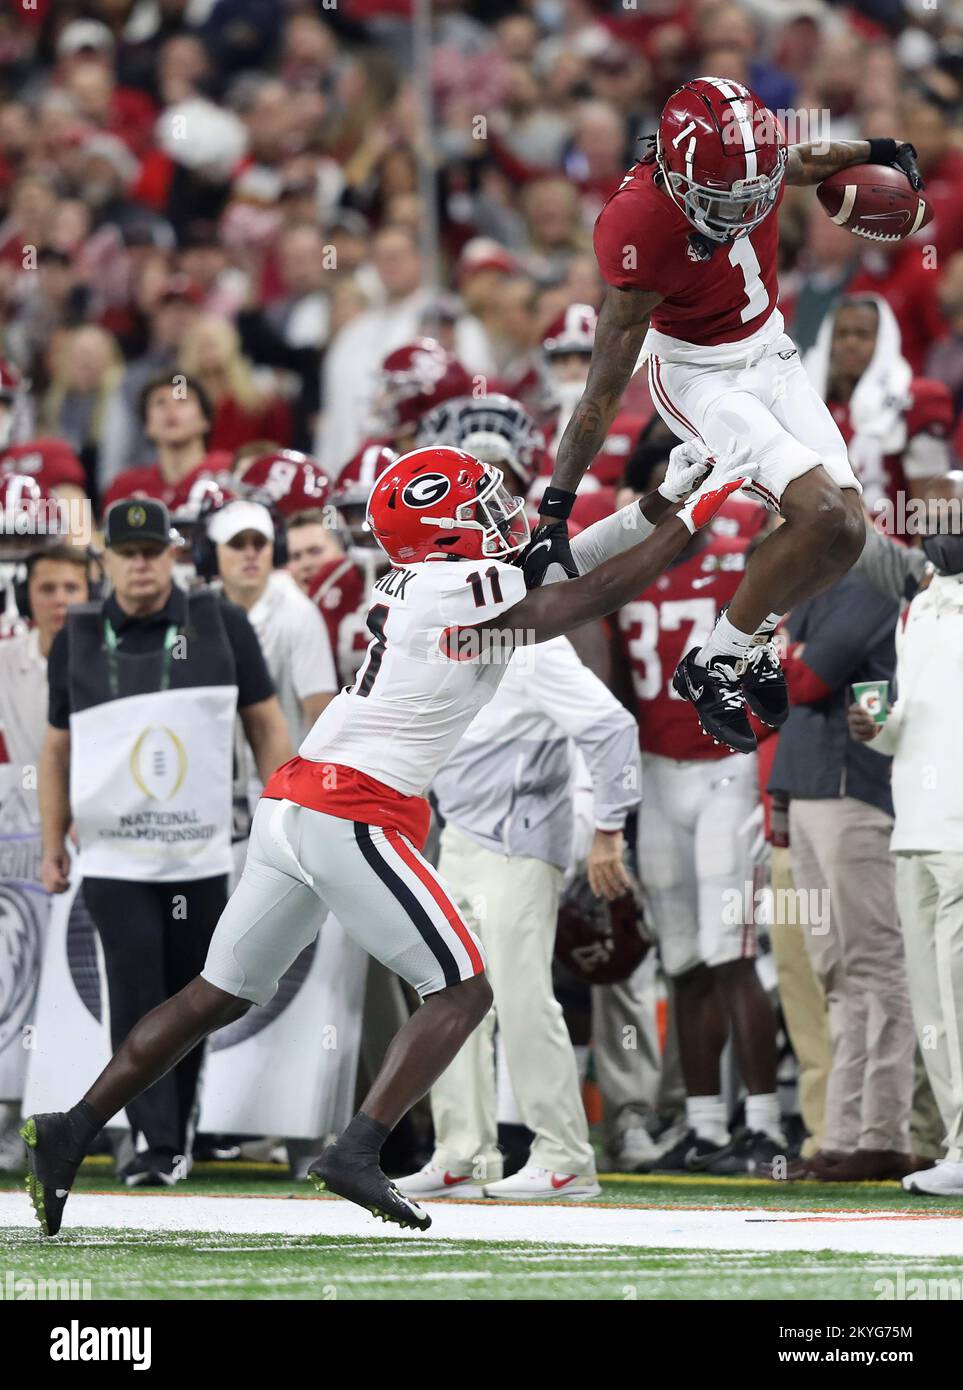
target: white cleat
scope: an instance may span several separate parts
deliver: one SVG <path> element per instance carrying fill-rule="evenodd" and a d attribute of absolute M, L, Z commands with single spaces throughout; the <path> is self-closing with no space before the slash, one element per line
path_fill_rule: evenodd
<path fill-rule="evenodd" d="M 483 1192 L 486 1198 L 517 1201 L 535 1200 L 539 1201 L 594 1197 L 600 1195 L 601 1188 L 594 1174 L 584 1175 L 560 1173 L 530 1165 L 526 1165 L 512 1176 L 484 1185 Z"/>
<path fill-rule="evenodd" d="M 457 1198 L 480 1198 L 484 1195 L 482 1186 L 469 1175 L 458 1175 L 429 1163 L 410 1176 L 393 1180 L 393 1185 L 406 1197 L 416 1200 L 433 1200 Z"/>
<path fill-rule="evenodd" d="M 643 1167 L 655 1162 L 660 1155 L 660 1149 L 644 1126 L 639 1125 L 625 1130 L 619 1138 L 616 1148 L 612 1155 L 611 1164 L 614 1171 L 630 1173 L 638 1171 Z"/>
<path fill-rule="evenodd" d="M 932 1168 L 912 1173 L 902 1179 L 902 1188 L 908 1192 L 923 1195 L 946 1196 L 963 1196 L 963 1162 L 959 1161 L 942 1160 L 936 1163 Z"/>

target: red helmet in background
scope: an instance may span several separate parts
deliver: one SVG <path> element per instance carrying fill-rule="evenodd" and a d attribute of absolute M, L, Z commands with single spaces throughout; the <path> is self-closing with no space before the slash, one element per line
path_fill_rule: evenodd
<path fill-rule="evenodd" d="M 60 503 L 38 479 L 27 474 L 7 473 L 0 475 L 0 543 L 7 554 L 16 553 L 21 542 L 25 551 L 34 550 L 39 542 L 61 540 L 67 532 Z"/>
<path fill-rule="evenodd" d="M 543 350 L 548 357 L 569 354 L 581 354 L 591 357 L 598 321 L 598 313 L 591 304 L 575 303 L 570 305 L 552 324 L 542 342 Z"/>
<path fill-rule="evenodd" d="M 394 351 L 382 361 L 375 405 L 377 420 L 387 430 L 397 430 L 415 425 L 423 413 L 448 399 L 472 393 L 473 380 L 462 364 L 435 339 L 421 338 Z"/>
<path fill-rule="evenodd" d="M 373 552 L 380 557 L 381 553 L 375 542 L 367 522 L 367 505 L 376 479 L 399 457 L 398 453 L 382 443 L 375 441 L 364 446 L 352 457 L 339 474 L 335 484 L 332 499 L 348 544 L 358 551 Z"/>
<path fill-rule="evenodd" d="M 0 403 L 8 407 L 6 418 L 0 421 L 0 448 L 6 447 L 18 436 L 22 437 L 25 425 L 28 423 L 24 417 L 29 414 L 29 407 L 27 386 L 19 370 L 10 361 L 0 360 Z"/>
<path fill-rule="evenodd" d="M 723 78 L 700 77 L 681 86 L 664 104 L 656 139 L 656 159 L 669 195 L 699 233 L 713 241 L 723 243 L 747 234 L 775 208 L 786 165 L 787 153 L 783 134 L 774 116 L 743 84 Z"/>
<path fill-rule="evenodd" d="M 215 473 L 196 471 L 189 475 L 178 485 L 170 505 L 171 523 L 179 527 L 196 525 L 203 514 L 240 498 L 242 494 L 236 480 L 229 472 L 219 472 Z"/>
<path fill-rule="evenodd" d="M 651 940 L 645 928 L 640 897 L 634 890 L 611 902 L 595 897 L 585 874 L 576 877 L 563 893 L 559 905 L 554 956 L 577 978 L 588 984 L 611 984 L 627 979 L 646 956 L 651 946 Z"/>
<path fill-rule="evenodd" d="M 524 500 L 507 492 L 500 470 L 457 448 L 442 446 L 418 449 L 399 458 L 379 477 L 368 501 L 367 521 L 372 533 L 394 564 L 407 564 L 426 560 L 506 558 L 519 552 L 530 539 Z"/>
<path fill-rule="evenodd" d="M 244 485 L 242 490 L 261 493 L 277 513 L 286 517 L 302 511 L 323 508 L 331 498 L 331 482 L 321 466 L 314 458 L 294 450 L 279 450 L 243 462 L 235 472 L 235 479 Z"/>

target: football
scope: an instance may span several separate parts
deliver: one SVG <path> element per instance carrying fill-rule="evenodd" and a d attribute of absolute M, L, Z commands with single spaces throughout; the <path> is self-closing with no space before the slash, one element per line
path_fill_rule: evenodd
<path fill-rule="evenodd" d="M 931 220 L 934 212 L 924 195 L 913 190 L 905 174 L 895 167 L 879 165 L 859 165 L 837 172 L 818 185 L 817 194 L 822 205 L 833 222 L 845 227 L 855 235 L 875 242 L 897 243 L 912 235 Z"/>

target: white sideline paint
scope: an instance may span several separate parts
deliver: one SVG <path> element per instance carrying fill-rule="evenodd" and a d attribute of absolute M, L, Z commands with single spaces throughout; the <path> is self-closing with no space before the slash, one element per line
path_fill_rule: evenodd
<path fill-rule="evenodd" d="M 779 1252 L 828 1250 L 891 1255 L 963 1257 L 963 1208 L 898 1213 L 817 1211 L 647 1209 L 566 1204 L 532 1206 L 489 1202 L 438 1202 L 430 1204 L 433 1224 L 428 1233 L 410 1232 L 412 1240 L 476 1240 L 565 1245 Z M 295 1201 L 262 1198 L 102 1195 L 73 1195 L 66 1208 L 63 1235 L 78 1227 L 159 1232 L 195 1231 L 222 1234 L 263 1234 L 407 1238 L 409 1234 L 379 1221 L 344 1201 L 321 1198 Z M 0 1192 L 0 1250 L 10 1228 L 36 1229 L 26 1195 Z"/>

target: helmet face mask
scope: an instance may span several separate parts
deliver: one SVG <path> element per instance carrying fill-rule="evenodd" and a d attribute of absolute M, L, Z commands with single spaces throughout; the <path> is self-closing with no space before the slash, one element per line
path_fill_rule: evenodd
<path fill-rule="evenodd" d="M 773 211 L 777 203 L 787 164 L 786 142 L 774 115 L 743 85 L 723 78 L 699 77 L 685 84 L 670 97 L 663 109 L 656 138 L 655 158 L 665 190 L 695 230 L 710 240 L 724 244 L 748 235 Z"/>
<path fill-rule="evenodd" d="M 481 462 L 508 469 L 523 487 L 528 488 L 535 477 L 545 444 L 544 436 L 531 415 L 521 403 L 500 392 L 478 398 L 460 397 L 447 402 L 422 417 L 416 437 L 417 443 L 454 445 Z"/>

